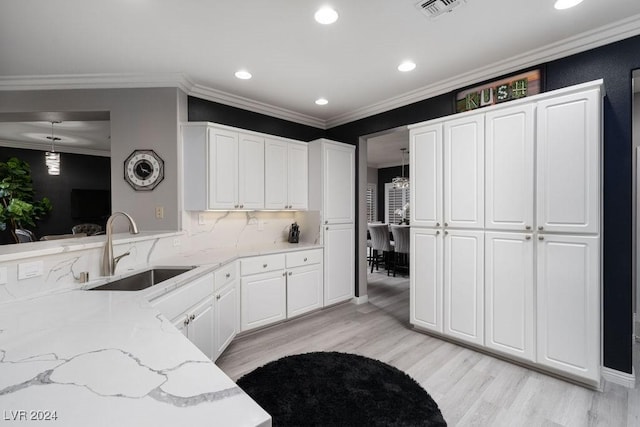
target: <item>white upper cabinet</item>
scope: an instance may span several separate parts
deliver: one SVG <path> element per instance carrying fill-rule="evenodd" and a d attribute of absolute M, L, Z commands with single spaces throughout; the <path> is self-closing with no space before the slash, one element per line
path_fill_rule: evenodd
<path fill-rule="evenodd" d="M 265 209 L 290 209 L 307 210 L 308 164 L 307 145 L 302 143 L 290 142 L 282 140 L 265 139 Z"/>
<path fill-rule="evenodd" d="M 308 149 L 307 144 L 288 142 L 288 162 L 287 169 L 288 173 L 287 188 L 289 209 L 306 210 L 308 206 Z"/>
<path fill-rule="evenodd" d="M 265 163 L 264 156 L 264 138 L 258 136 L 240 133 L 239 138 L 238 163 L 238 172 L 239 180 L 237 200 L 240 209 L 260 209 L 264 208 L 264 168 Z"/>
<path fill-rule="evenodd" d="M 442 216 L 442 135 L 442 124 L 439 123 L 415 129 L 410 130 L 410 170 L 411 184 L 410 188 L 411 212 L 411 224 L 415 226 L 438 227 L 443 223 Z"/>
<path fill-rule="evenodd" d="M 486 152 L 485 166 L 486 170 L 485 219 L 485 227 L 489 229 L 527 231 L 532 230 L 534 221 L 534 106 L 530 104 L 492 111 L 486 114 Z"/>
<path fill-rule="evenodd" d="M 321 211 L 323 224 L 353 223 L 355 219 L 355 147 L 350 145 L 324 140 L 318 140 L 310 143 L 310 170 L 312 165 L 310 188 L 312 189 L 310 205 L 313 201 L 313 208 Z"/>
<path fill-rule="evenodd" d="M 477 114 L 444 122 L 444 221 L 445 227 L 469 228 L 484 228 L 484 114 Z"/>
<path fill-rule="evenodd" d="M 209 128 L 208 133 L 207 151 L 208 153 L 208 202 L 205 207 L 208 209 L 233 209 L 239 207 L 238 198 L 238 133 L 214 128 Z M 191 181 L 186 181 L 184 186 L 189 186 L 194 183 Z M 207 177 L 201 177 L 203 181 Z"/>
<path fill-rule="evenodd" d="M 600 225 L 600 162 L 599 158 L 601 113 L 601 93 L 596 89 L 540 101 L 537 105 L 537 226 L 539 230 L 576 233 L 597 233 Z"/>
<path fill-rule="evenodd" d="M 208 123 L 188 123 L 182 125 L 183 146 L 183 179 L 184 209 L 198 211 L 243 209 L 247 210 L 274 209 L 281 210 L 288 209 L 307 210 L 308 163 L 307 152 L 307 144 L 225 126 Z"/>

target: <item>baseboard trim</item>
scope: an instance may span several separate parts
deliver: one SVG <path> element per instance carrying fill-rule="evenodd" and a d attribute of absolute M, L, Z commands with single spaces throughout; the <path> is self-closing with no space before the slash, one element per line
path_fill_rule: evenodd
<path fill-rule="evenodd" d="M 630 374 L 609 368 L 606 367 L 602 367 L 601 372 L 602 378 L 612 383 L 620 385 L 631 389 L 635 388 L 636 379 L 634 370 L 632 367 L 632 373 Z"/>
<path fill-rule="evenodd" d="M 364 304 L 368 302 L 368 295 L 362 295 L 364 296 L 354 297 L 351 301 L 352 303 L 358 305 Z"/>

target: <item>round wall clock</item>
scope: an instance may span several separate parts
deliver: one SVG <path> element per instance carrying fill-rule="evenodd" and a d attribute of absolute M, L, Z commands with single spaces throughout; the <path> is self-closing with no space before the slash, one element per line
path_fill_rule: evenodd
<path fill-rule="evenodd" d="M 164 178 L 164 161 L 152 150 L 134 150 L 124 163 L 124 179 L 137 191 L 149 191 L 154 189 Z"/>

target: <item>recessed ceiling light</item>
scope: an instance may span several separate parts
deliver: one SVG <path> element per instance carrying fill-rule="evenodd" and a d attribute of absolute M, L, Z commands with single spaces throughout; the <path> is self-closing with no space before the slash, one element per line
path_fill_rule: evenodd
<path fill-rule="evenodd" d="M 399 71 L 406 72 L 411 71 L 416 68 L 416 64 L 414 62 L 410 61 L 404 61 L 397 67 Z"/>
<path fill-rule="evenodd" d="M 315 103 L 318 105 L 324 105 L 328 104 L 328 100 L 324 98 L 320 98 L 315 101 Z"/>
<path fill-rule="evenodd" d="M 248 71 L 242 70 L 240 70 L 235 73 L 235 77 L 236 77 L 239 79 L 247 80 L 252 78 L 251 72 L 250 74 Z"/>
<path fill-rule="evenodd" d="M 316 12 L 314 16 L 315 19 L 318 23 L 326 25 L 336 22 L 338 18 L 338 14 L 335 10 L 330 7 L 326 6 L 327 7 L 323 7 Z"/>
<path fill-rule="evenodd" d="M 581 3 L 584 0 L 556 0 L 554 7 L 559 10 L 567 9 L 575 6 Z"/>

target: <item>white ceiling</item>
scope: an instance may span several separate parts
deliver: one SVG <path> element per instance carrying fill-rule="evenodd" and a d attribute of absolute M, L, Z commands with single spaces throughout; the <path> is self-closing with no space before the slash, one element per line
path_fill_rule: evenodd
<path fill-rule="evenodd" d="M 68 0 L 0 0 L 0 89 L 179 85 L 190 94 L 324 128 L 329 127 L 422 99 L 503 74 L 640 33 L 640 0 L 587 0 L 573 9 L 558 11 L 553 8 L 553 0 L 470 0 L 450 13 L 431 21 L 414 7 L 417 0 L 326 0 L 248 0 L 241 2 L 234 0 L 116 0 L 106 1 Z M 329 2 L 341 16 L 335 25 L 323 26 L 312 20 L 317 7 Z M 406 58 L 417 62 L 416 70 L 401 74 L 395 67 Z M 255 77 L 245 81 L 236 79 L 233 72 L 245 67 Z M 330 100 L 328 105 L 316 106 L 314 100 L 321 96 Z"/>

